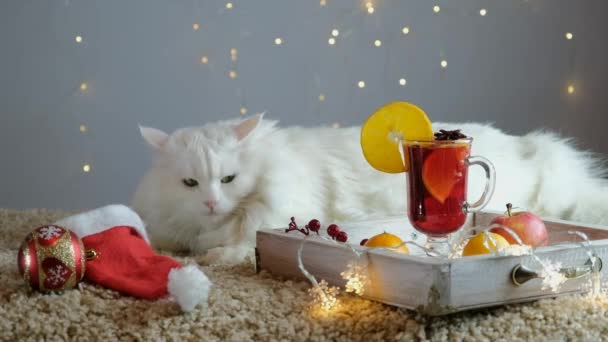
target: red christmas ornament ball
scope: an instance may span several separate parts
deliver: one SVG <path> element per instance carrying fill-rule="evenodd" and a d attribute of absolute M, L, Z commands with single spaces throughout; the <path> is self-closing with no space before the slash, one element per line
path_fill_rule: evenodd
<path fill-rule="evenodd" d="M 43 292 L 59 291 L 75 287 L 83 277 L 85 270 L 85 254 L 82 242 L 75 233 L 62 227 L 54 225 L 47 225 L 38 228 L 26 236 L 18 252 L 18 265 L 19 271 L 24 280 L 31 288 Z"/>

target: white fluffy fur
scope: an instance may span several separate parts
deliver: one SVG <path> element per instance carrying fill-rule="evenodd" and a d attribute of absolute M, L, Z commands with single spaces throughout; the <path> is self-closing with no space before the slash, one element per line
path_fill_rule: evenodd
<path fill-rule="evenodd" d="M 324 223 L 358 220 L 405 213 L 405 175 L 381 173 L 370 167 L 363 157 L 359 143 L 360 128 L 276 128 L 276 122 L 255 116 L 245 121 L 240 120 L 212 123 L 196 128 L 183 128 L 169 135 L 142 128 L 142 134 L 157 153 L 157 163 L 144 175 L 131 203 L 146 222 L 152 243 L 158 247 L 171 250 L 188 250 L 196 253 L 207 252 L 208 262 L 235 262 L 242 258 L 254 243 L 255 231 L 262 227 L 283 227 L 293 215 L 303 224 L 313 217 Z M 497 171 L 496 191 L 487 209 L 503 210 L 507 201 L 543 216 L 597 223 L 608 223 L 608 195 L 596 161 L 589 154 L 578 151 L 567 141 L 551 133 L 534 132 L 524 136 L 508 135 L 489 125 L 434 123 L 434 129 L 459 129 L 474 138 L 472 154 L 484 156 L 492 161 Z M 481 168 L 472 166 L 469 175 L 469 198 L 472 203 L 481 193 L 484 182 Z M 214 214 L 202 204 L 209 199 L 218 199 L 219 203 Z M 200 185 L 191 189 L 182 184 L 183 177 L 197 179 Z M 218 180 L 233 173 L 238 174 L 232 183 L 223 184 Z"/>
<path fill-rule="evenodd" d="M 181 309 L 186 312 L 193 310 L 201 301 L 205 301 L 207 300 L 212 283 L 198 267 L 194 265 L 188 265 L 181 268 L 173 269 L 169 272 L 168 279 L 168 291 L 171 296 L 174 297 Z"/>
<path fill-rule="evenodd" d="M 71 230 L 80 238 L 103 231 L 116 226 L 130 226 L 135 228 L 148 243 L 149 239 L 144 224 L 138 214 L 130 208 L 121 204 L 113 204 L 70 216 L 62 219 L 54 223 L 55 224 Z"/>

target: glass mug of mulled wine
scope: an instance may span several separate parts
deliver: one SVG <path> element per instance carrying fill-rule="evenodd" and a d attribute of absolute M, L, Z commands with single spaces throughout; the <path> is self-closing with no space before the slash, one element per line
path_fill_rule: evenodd
<path fill-rule="evenodd" d="M 402 141 L 403 163 L 409 163 L 409 170 L 407 174 L 407 209 L 409 221 L 415 229 L 427 236 L 427 242 L 425 247 L 440 255 L 445 255 L 449 254 L 448 235 L 458 230 L 464 225 L 468 213 L 478 211 L 487 205 L 494 191 L 495 181 L 495 171 L 491 162 L 482 156 L 470 156 L 471 144 L 474 139 L 467 137 L 453 140 L 413 141 Z M 472 165 L 481 166 L 485 172 L 485 188 L 480 198 L 474 203 L 467 202 L 468 167 Z"/>

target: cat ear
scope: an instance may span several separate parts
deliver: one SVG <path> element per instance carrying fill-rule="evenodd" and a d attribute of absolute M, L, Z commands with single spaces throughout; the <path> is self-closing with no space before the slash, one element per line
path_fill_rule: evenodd
<path fill-rule="evenodd" d="M 162 148 L 168 140 L 168 134 L 160 130 L 154 128 L 148 127 L 144 127 L 139 125 L 140 132 L 142 136 L 146 141 L 150 145 L 155 148 L 158 149 Z"/>
<path fill-rule="evenodd" d="M 262 120 L 264 113 L 260 113 L 253 116 L 245 120 L 233 127 L 233 129 L 239 141 L 243 140 L 246 137 L 257 127 Z"/>

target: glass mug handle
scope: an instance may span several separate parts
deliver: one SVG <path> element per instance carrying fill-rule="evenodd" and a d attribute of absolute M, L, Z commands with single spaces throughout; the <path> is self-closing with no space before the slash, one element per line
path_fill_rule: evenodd
<path fill-rule="evenodd" d="M 477 212 L 484 208 L 488 203 L 492 197 L 494 192 L 495 184 L 495 169 L 492 163 L 487 159 L 481 156 L 469 156 L 466 160 L 467 166 L 476 165 L 480 166 L 484 169 L 486 178 L 486 184 L 483 192 L 480 198 L 475 202 L 471 204 L 467 202 L 464 203 L 464 208 L 465 212 L 469 213 L 473 212 Z"/>

